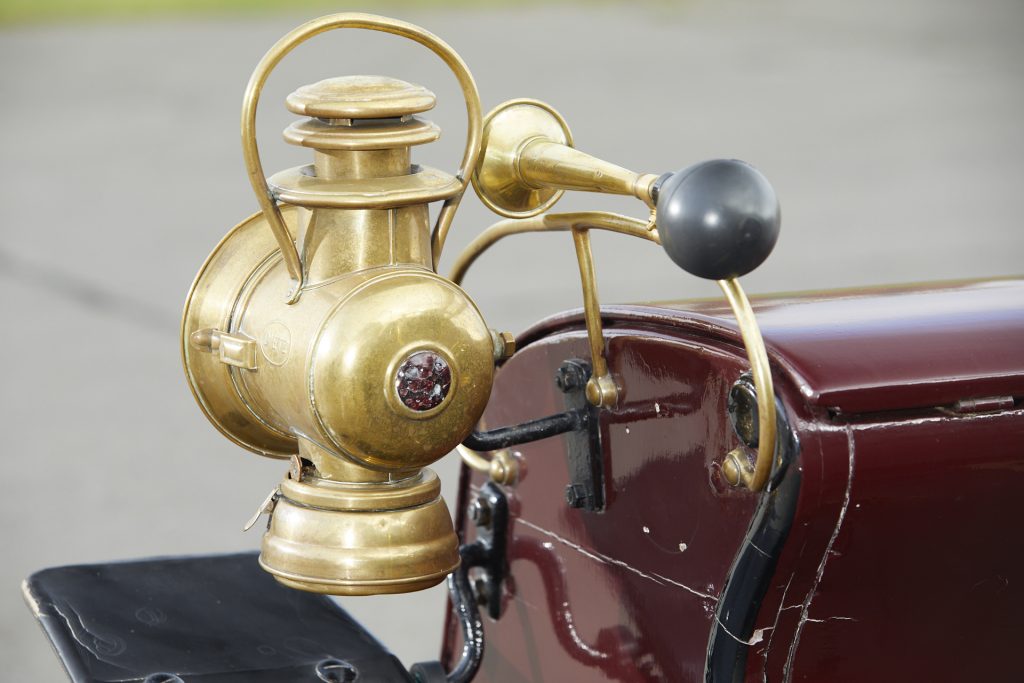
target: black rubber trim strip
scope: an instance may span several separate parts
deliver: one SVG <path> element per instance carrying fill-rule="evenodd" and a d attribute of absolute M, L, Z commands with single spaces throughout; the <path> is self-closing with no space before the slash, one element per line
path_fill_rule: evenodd
<path fill-rule="evenodd" d="M 773 474 L 769 489 L 762 496 L 743 543 L 731 568 L 716 611 L 714 624 L 710 634 L 705 673 L 705 683 L 743 683 L 745 676 L 749 645 L 760 608 L 774 574 L 778 560 L 792 525 L 800 490 L 801 477 L 799 468 L 792 465 L 799 451 L 798 441 L 790 426 L 783 404 L 776 398 L 778 423 L 776 448 L 781 449 L 781 467 Z"/>

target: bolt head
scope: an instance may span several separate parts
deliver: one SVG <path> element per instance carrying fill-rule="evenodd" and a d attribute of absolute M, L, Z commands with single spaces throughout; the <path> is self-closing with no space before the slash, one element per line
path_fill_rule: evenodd
<path fill-rule="evenodd" d="M 576 391 L 584 387 L 587 379 L 584 370 L 578 365 L 574 363 L 565 363 L 559 369 L 556 374 L 556 384 L 563 393 L 568 393 L 572 391 Z"/>
<path fill-rule="evenodd" d="M 490 525 L 492 516 L 492 511 L 490 506 L 486 500 L 477 497 L 468 505 L 467 512 L 469 516 L 478 527 L 486 527 Z"/>
<path fill-rule="evenodd" d="M 585 487 L 581 484 L 571 484 L 566 487 L 565 491 L 566 501 L 569 506 L 573 508 L 580 508 L 584 506 L 587 497 Z"/>
<path fill-rule="evenodd" d="M 741 447 L 727 453 L 723 460 L 721 467 L 723 476 L 728 484 L 734 487 L 740 487 L 745 485 L 745 479 L 744 474 L 751 469 L 745 453 Z"/>
<path fill-rule="evenodd" d="M 520 473 L 520 468 L 519 463 L 515 456 L 507 450 L 502 450 L 495 453 L 491 458 L 489 474 L 492 480 L 499 484 L 506 485 L 513 485 L 517 483 Z"/>
<path fill-rule="evenodd" d="M 502 359 L 510 358 L 516 352 L 516 342 L 514 336 L 509 332 L 500 332 L 497 339 Z"/>

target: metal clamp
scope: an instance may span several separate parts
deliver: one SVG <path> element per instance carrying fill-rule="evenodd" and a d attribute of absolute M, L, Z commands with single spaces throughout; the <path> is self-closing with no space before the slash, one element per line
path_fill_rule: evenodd
<path fill-rule="evenodd" d="M 479 607 L 485 607 L 490 618 L 497 619 L 501 616 L 503 587 L 509 571 L 508 560 L 509 526 L 510 522 L 508 501 L 501 489 L 492 482 L 486 482 L 474 502 L 478 511 L 473 516 L 477 526 L 477 537 L 473 542 L 461 545 L 459 549 L 461 564 L 447 579 L 451 607 L 461 628 L 463 646 L 459 659 L 447 673 L 439 662 L 425 662 L 415 664 L 409 669 L 415 683 L 469 683 L 475 676 L 483 659 L 484 647 L 484 631 Z M 469 570 L 478 567 L 481 571 L 475 586 L 471 584 Z"/>

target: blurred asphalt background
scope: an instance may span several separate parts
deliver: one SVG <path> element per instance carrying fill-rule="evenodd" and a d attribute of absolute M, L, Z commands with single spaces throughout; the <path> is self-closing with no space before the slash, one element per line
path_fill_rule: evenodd
<path fill-rule="evenodd" d="M 158 555 L 213 553 L 258 548 L 259 531 L 241 534 L 241 526 L 283 473 L 286 465 L 241 452 L 216 433 L 193 403 L 179 366 L 179 309 L 195 272 L 223 233 L 257 208 L 244 174 L 238 140 L 239 100 L 251 70 L 264 51 L 293 25 L 335 9 L 363 9 L 420 23 L 453 44 L 473 70 L 486 108 L 524 95 L 548 101 L 566 116 L 580 148 L 634 170 L 660 172 L 712 157 L 740 157 L 759 167 L 775 185 L 783 204 L 783 234 L 773 256 L 745 281 L 749 293 L 1021 273 L 1024 254 L 1024 5 L 1017 0 L 752 1 L 502 6 L 340 6 L 275 13 L 48 21 L 0 25 L 0 334 L 4 542 L 0 557 L 0 681 L 62 681 L 58 664 L 20 597 L 19 580 L 43 566 Z M 416 160 L 453 171 L 462 150 L 463 114 L 455 80 L 421 48 L 384 35 L 343 32 L 320 37 L 297 50 L 273 75 L 261 101 L 260 134 L 267 172 L 306 162 L 308 152 L 283 144 L 279 133 L 292 118 L 282 101 L 295 87 L 330 76 L 358 73 L 384 74 L 426 85 L 438 94 L 439 107 L 429 115 L 446 132 L 441 142 L 416 150 Z M 486 256 L 465 282 L 493 326 L 517 332 L 544 315 L 581 304 L 570 239 L 558 234 L 514 237 Z M 602 301 L 615 302 L 717 295 L 717 288 L 678 271 L 655 246 L 598 234 L 595 247 Z M 406 663 L 437 657 L 444 596 L 441 588 L 410 596 L 346 599 L 344 604 Z M 469 196 L 456 220 L 444 263 L 495 218 Z M 563 199 L 560 208 L 603 208 L 643 215 L 630 200 L 580 195 Z M 451 455 L 436 466 L 453 501 L 457 460 Z"/>

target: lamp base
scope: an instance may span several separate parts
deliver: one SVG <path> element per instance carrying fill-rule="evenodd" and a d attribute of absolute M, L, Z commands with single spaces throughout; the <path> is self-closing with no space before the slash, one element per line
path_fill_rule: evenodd
<path fill-rule="evenodd" d="M 459 565 L 458 542 L 447 506 L 440 495 L 440 481 L 431 469 L 424 469 L 414 475 L 396 482 L 350 483 L 309 477 L 301 481 L 285 480 L 262 542 L 260 565 L 284 585 L 310 592 L 338 595 L 366 595 L 413 592 L 437 585 Z"/>

